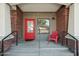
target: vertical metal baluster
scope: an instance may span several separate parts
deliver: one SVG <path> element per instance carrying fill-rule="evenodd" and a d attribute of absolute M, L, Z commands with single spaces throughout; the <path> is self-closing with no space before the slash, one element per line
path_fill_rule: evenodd
<path fill-rule="evenodd" d="M 1 56 L 4 56 L 4 41 L 2 40 L 1 44 L 2 42 L 2 45 L 1 48 L 2 46 L 1 51 Z"/>
<path fill-rule="evenodd" d="M 75 47 L 74 52 L 74 56 L 78 56 L 78 40 L 75 40 Z"/>
<path fill-rule="evenodd" d="M 16 34 L 16 47 L 18 44 L 18 31 Z"/>
<path fill-rule="evenodd" d="M 76 56 L 78 56 L 78 40 L 76 40 Z"/>

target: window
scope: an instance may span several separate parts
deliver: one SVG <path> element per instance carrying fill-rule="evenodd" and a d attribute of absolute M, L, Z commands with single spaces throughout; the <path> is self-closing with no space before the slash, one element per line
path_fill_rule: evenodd
<path fill-rule="evenodd" d="M 33 21 L 28 21 L 27 23 L 28 27 L 27 30 L 28 28 L 27 32 L 32 33 L 33 31 Z"/>
<path fill-rule="evenodd" d="M 38 30 L 39 28 L 38 32 L 41 33 L 49 33 L 49 19 L 41 18 L 39 18 L 38 21 Z"/>

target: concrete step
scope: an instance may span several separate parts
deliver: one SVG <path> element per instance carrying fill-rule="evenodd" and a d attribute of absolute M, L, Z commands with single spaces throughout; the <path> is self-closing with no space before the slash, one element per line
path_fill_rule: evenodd
<path fill-rule="evenodd" d="M 67 47 L 64 47 L 59 44 L 57 46 L 56 44 L 51 42 L 51 43 L 46 42 L 48 41 L 40 42 L 40 45 L 39 42 L 35 41 L 34 41 L 32 42 L 19 43 L 18 46 L 15 45 L 11 45 L 13 46 L 9 49 L 11 50 L 7 50 L 9 51 L 5 52 L 5 56 L 41 56 L 39 55 L 44 56 L 73 56 L 73 53 L 69 51 Z"/>
<path fill-rule="evenodd" d="M 73 53 L 69 52 L 68 48 L 63 48 L 59 49 L 55 48 L 39 48 L 41 49 L 37 48 L 17 48 L 11 47 L 14 49 L 10 49 L 7 53 L 6 51 L 5 56 L 9 56 L 7 55 L 12 56 L 10 55 L 15 56 L 35 56 L 33 55 L 37 56 L 41 55 L 42 56 L 73 56 Z M 39 55 L 39 53 L 40 53 L 40 54 Z"/>
<path fill-rule="evenodd" d="M 13 53 L 9 54 L 4 54 L 4 56 L 39 56 L 39 53 L 26 53 L 28 54 L 20 53 Z"/>

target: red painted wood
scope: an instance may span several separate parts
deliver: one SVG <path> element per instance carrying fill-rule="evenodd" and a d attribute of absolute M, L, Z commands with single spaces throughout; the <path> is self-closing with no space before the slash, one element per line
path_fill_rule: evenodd
<path fill-rule="evenodd" d="M 35 38 L 35 19 L 27 19 L 27 17 L 24 21 L 24 40 L 34 40 Z M 33 28 L 33 31 L 32 32 L 28 32 L 28 26 L 29 28 L 28 23 L 28 22 L 32 22 L 33 24 L 34 25 L 30 28 Z"/>

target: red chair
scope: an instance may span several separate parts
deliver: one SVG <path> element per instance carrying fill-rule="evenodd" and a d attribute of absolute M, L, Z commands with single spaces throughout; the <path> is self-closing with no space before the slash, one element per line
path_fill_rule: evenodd
<path fill-rule="evenodd" d="M 49 35 L 48 41 L 50 41 L 54 40 L 56 43 L 57 45 L 58 41 L 58 32 L 56 31 L 54 32 L 51 33 L 53 34 Z"/>

